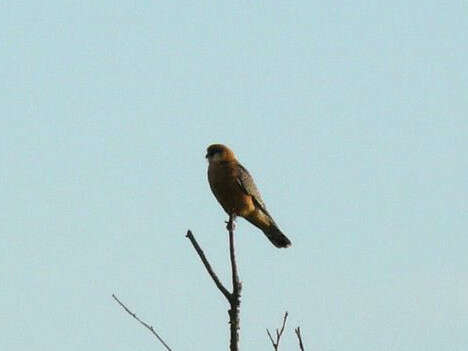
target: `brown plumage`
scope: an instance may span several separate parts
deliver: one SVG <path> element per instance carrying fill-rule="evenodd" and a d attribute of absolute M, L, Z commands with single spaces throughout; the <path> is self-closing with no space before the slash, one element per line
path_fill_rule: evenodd
<path fill-rule="evenodd" d="M 209 161 L 208 174 L 208 178 L 211 189 L 213 193 L 227 214 L 237 216 L 241 216 L 257 227 L 262 230 L 267 237 L 276 247 L 283 248 L 290 246 L 291 242 L 280 230 L 268 212 L 259 192 L 250 174 L 237 160 L 233 152 L 227 147 L 221 144 L 213 144 L 208 147 L 206 157 Z"/>

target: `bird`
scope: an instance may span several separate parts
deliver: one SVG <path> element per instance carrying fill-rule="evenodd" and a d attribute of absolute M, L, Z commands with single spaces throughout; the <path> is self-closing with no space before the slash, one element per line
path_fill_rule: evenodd
<path fill-rule="evenodd" d="M 290 246 L 291 242 L 281 231 L 269 213 L 253 179 L 247 169 L 240 164 L 232 150 L 228 147 L 222 144 L 212 144 L 207 149 L 206 158 L 209 164 L 207 174 L 210 187 L 214 195 L 224 210 L 230 217 L 234 219 L 238 216 L 242 217 L 255 226 L 262 230 L 271 243 L 278 248 L 285 248 Z"/>

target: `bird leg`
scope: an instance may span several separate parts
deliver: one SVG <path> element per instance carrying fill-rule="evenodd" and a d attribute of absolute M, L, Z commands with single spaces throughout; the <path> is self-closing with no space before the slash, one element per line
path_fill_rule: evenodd
<path fill-rule="evenodd" d="M 236 215 L 234 214 L 230 214 L 229 219 L 229 220 L 224 223 L 228 224 L 226 225 L 226 229 L 229 231 L 234 231 L 235 229 L 235 223 Z"/>

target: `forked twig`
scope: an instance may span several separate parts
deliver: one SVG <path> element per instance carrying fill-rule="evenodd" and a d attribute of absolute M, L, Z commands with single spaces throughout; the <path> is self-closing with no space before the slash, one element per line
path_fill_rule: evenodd
<path fill-rule="evenodd" d="M 285 326 L 288 315 L 288 312 L 285 312 L 285 314 L 283 318 L 283 321 L 282 326 L 280 330 L 276 329 L 276 342 L 273 338 L 269 330 L 267 329 L 266 328 L 267 333 L 275 351 L 277 351 L 279 347 L 279 342 L 280 344 L 281 337 L 284 331 Z"/>

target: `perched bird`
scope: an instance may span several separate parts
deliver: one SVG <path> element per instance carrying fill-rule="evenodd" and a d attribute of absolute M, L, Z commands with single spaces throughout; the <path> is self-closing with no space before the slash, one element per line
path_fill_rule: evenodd
<path fill-rule="evenodd" d="M 233 217 L 240 216 L 259 228 L 276 247 L 283 248 L 290 246 L 291 242 L 280 230 L 267 210 L 259 192 L 250 174 L 237 160 L 232 150 L 221 144 L 213 144 L 208 147 L 206 157 L 209 163 L 208 170 L 208 178 L 211 189 L 216 198 L 227 214 Z"/>

